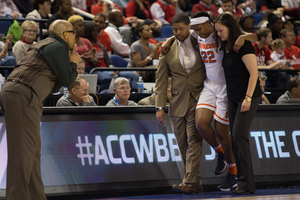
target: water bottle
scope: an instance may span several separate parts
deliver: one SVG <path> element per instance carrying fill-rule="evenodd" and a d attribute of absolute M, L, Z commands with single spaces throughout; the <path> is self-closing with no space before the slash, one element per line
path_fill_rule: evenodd
<path fill-rule="evenodd" d="M 2 89 L 2 87 L 5 81 L 5 77 L 2 76 L 2 74 L 0 74 L 0 92 Z"/>
<path fill-rule="evenodd" d="M 138 83 L 137 81 L 138 87 L 138 93 L 143 93 L 144 89 L 144 82 L 142 76 L 140 76 L 139 79 Z"/>

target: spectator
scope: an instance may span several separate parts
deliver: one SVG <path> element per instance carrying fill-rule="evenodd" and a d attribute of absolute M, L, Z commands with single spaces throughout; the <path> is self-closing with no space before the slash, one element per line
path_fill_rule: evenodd
<path fill-rule="evenodd" d="M 68 89 L 68 94 L 64 94 L 58 101 L 56 105 L 57 106 L 97 106 L 93 99 L 94 98 L 90 96 L 88 92 L 88 85 L 87 83 L 82 77 L 78 76 L 73 84 Z"/>
<path fill-rule="evenodd" d="M 259 4 L 261 11 L 275 10 L 280 7 L 282 7 L 281 2 L 281 0 L 259 0 Z"/>
<path fill-rule="evenodd" d="M 77 15 L 73 15 L 67 20 L 73 25 L 75 32 L 76 30 L 76 35 L 75 39 L 76 47 L 78 53 L 85 62 L 86 69 L 86 72 L 90 72 L 93 67 L 97 66 L 98 62 L 98 61 L 95 56 L 96 48 L 94 48 L 89 40 L 85 38 L 82 38 L 84 34 L 84 20 L 81 16 Z"/>
<path fill-rule="evenodd" d="M 102 44 L 97 42 L 98 32 L 97 25 L 93 22 L 88 22 L 84 24 L 84 35 L 83 37 L 87 39 L 91 42 L 92 46 L 95 50 L 95 58 L 97 59 L 97 63 L 96 67 L 109 67 L 110 63 L 110 60 L 105 48 Z M 112 78 L 110 73 L 101 71 L 97 71 L 98 77 L 98 79 L 97 84 L 100 86 L 101 90 L 108 89 Z"/>
<path fill-rule="evenodd" d="M 97 43 L 101 43 L 105 48 L 109 57 L 111 54 L 111 42 L 109 34 L 103 30 L 105 29 L 107 24 L 106 23 L 106 19 L 105 15 L 101 13 L 97 13 L 94 18 L 93 21 L 97 26 L 98 34 Z"/>
<path fill-rule="evenodd" d="M 133 0 L 129 1 L 126 7 L 126 17 L 137 17 L 139 21 L 137 22 L 142 23 L 143 23 L 145 19 L 154 19 L 151 14 L 150 9 L 150 7 L 147 1 L 143 0 Z M 158 26 L 162 26 L 162 22 L 158 20 L 155 19 L 155 21 L 160 25 Z"/>
<path fill-rule="evenodd" d="M 51 0 L 33 0 L 33 4 L 34 10 L 31 12 L 27 14 L 26 19 L 34 19 L 38 20 L 45 19 L 49 20 L 49 18 L 53 15 L 49 12 L 51 12 Z M 43 38 L 40 39 L 43 39 L 48 36 L 47 23 L 42 23 L 41 25 Z"/>
<path fill-rule="evenodd" d="M 215 17 L 219 15 L 218 9 L 212 4 L 212 0 L 200 0 L 200 2 L 194 5 L 192 9 L 192 14 L 199 11 L 205 11 L 203 12 L 209 11 L 214 12 L 212 13 L 216 16 Z"/>
<path fill-rule="evenodd" d="M 236 0 L 235 2 L 232 0 L 223 0 L 223 4 L 222 5 L 218 10 L 219 14 L 226 12 L 230 12 L 235 16 L 241 17 L 244 13 L 244 11 L 240 8 L 236 6 L 235 7 Z"/>
<path fill-rule="evenodd" d="M 48 29 L 50 25 L 50 24 L 57 19 L 62 19 L 67 20 L 68 18 L 72 13 L 72 7 L 71 0 L 57 0 L 55 5 L 58 9 L 58 11 L 49 18 L 47 23 Z"/>
<path fill-rule="evenodd" d="M 80 59 L 80 60 L 77 66 L 77 70 L 78 74 L 85 74 L 85 63 L 83 59 Z"/>
<path fill-rule="evenodd" d="M 157 43 L 154 45 L 148 42 L 149 39 L 153 37 L 152 32 L 149 26 L 145 24 L 140 24 L 136 27 L 135 31 L 136 33 L 140 38 L 141 39 L 137 41 L 132 44 L 131 49 L 131 53 L 129 62 L 127 66 L 128 67 L 146 67 L 150 65 L 153 65 L 152 62 L 153 59 L 158 59 L 158 55 L 157 52 L 160 46 L 160 43 Z M 154 72 L 150 71 L 143 71 L 138 73 L 143 77 L 143 80 L 147 82 L 151 79 Z"/>
<path fill-rule="evenodd" d="M 273 63 L 272 59 L 271 58 L 272 51 L 270 50 L 268 46 L 271 44 L 272 40 L 272 33 L 270 29 L 266 28 L 262 28 L 258 30 L 257 33 L 258 42 L 252 44 L 255 50 L 255 52 L 257 63 L 258 69 L 269 69 L 274 68 L 274 69 L 279 67 L 280 62 Z"/>
<path fill-rule="evenodd" d="M 86 0 L 71 0 L 72 2 L 72 6 L 81 10 L 83 10 L 87 8 L 86 4 Z"/>
<path fill-rule="evenodd" d="M 269 13 L 268 20 L 268 27 L 272 32 L 272 36 L 273 40 L 278 39 L 276 38 L 280 38 L 280 32 L 282 29 L 282 24 L 283 24 L 281 19 L 276 15 L 273 13 Z"/>
<path fill-rule="evenodd" d="M 123 57 L 129 57 L 130 55 L 130 49 L 128 44 L 127 44 L 123 41 L 123 37 L 118 30 L 119 27 L 123 26 L 124 22 L 123 21 L 123 13 L 120 11 L 116 9 L 115 9 L 111 11 L 110 11 L 108 15 L 109 23 L 107 27 L 105 28 L 105 32 L 107 32 L 109 34 L 111 42 L 111 47 L 115 54 L 119 55 Z"/>
<path fill-rule="evenodd" d="M 21 13 L 20 13 L 18 9 L 12 0 L 4 0 L 0 1 L 0 17 L 13 18 L 11 19 L 23 18 Z"/>
<path fill-rule="evenodd" d="M 290 17 L 288 19 L 286 15 L 285 17 L 285 22 L 284 20 L 282 29 L 290 29 L 294 30 L 294 34 L 295 32 L 294 23 L 294 18 Z M 295 41 L 294 45 L 298 47 L 300 47 L 300 36 L 298 36 L 295 34 Z"/>
<path fill-rule="evenodd" d="M 13 0 L 14 4 L 15 4 L 19 11 L 22 15 L 23 16 L 25 16 L 30 12 L 34 10 L 32 2 L 32 0 Z"/>
<path fill-rule="evenodd" d="M 295 38 L 294 31 L 291 29 L 283 29 L 282 31 L 281 29 L 280 36 L 283 41 L 284 41 L 285 45 L 284 52 L 286 59 L 287 59 L 291 60 L 291 64 L 294 69 L 300 69 L 300 63 L 296 60 L 299 60 L 300 58 L 300 49 L 292 44 L 296 43 L 295 42 Z"/>
<path fill-rule="evenodd" d="M 271 55 L 272 60 L 273 62 L 280 61 L 281 66 L 282 65 L 286 65 L 286 66 L 282 68 L 287 68 L 289 63 L 290 63 L 290 60 L 286 60 L 285 53 L 284 55 L 285 44 L 283 40 L 281 39 L 276 39 L 273 43 L 272 41 L 273 50 L 274 50 Z"/>
<path fill-rule="evenodd" d="M 245 0 L 247 1 L 241 0 L 237 0 L 236 3 L 237 5 L 238 3 L 238 7 L 240 7 L 244 12 L 248 14 L 252 14 L 256 13 L 257 9 L 256 11 L 256 1 L 254 0 Z"/>
<path fill-rule="evenodd" d="M 277 104 L 286 104 L 288 100 L 288 99 L 295 98 L 300 98 L 300 78 L 297 76 L 290 78 L 287 85 L 287 89 L 288 89 L 284 94 L 279 97 L 276 103 Z"/>
<path fill-rule="evenodd" d="M 148 25 L 150 28 L 152 32 L 152 36 L 154 37 L 150 38 L 149 38 L 148 42 L 154 44 L 158 43 L 158 42 L 162 44 L 164 42 L 156 41 L 154 38 L 160 37 L 161 33 L 161 29 L 159 25 L 153 20 L 149 19 L 146 19 L 144 22 L 144 24 Z"/>
<path fill-rule="evenodd" d="M 114 88 L 115 96 L 105 105 L 108 106 L 135 106 L 137 105 L 134 101 L 128 100 L 130 96 L 130 92 L 131 90 L 130 85 L 128 79 L 122 77 L 118 77 L 115 81 L 114 84 Z"/>
<path fill-rule="evenodd" d="M 262 102 L 260 103 L 265 104 L 270 104 L 269 100 L 268 99 L 265 95 L 264 93 L 267 77 L 268 76 L 266 76 L 261 72 L 259 70 L 258 75 L 258 77 L 260 81 L 260 85 L 262 92 Z"/>
<path fill-rule="evenodd" d="M 16 42 L 14 46 L 13 47 L 13 51 L 15 55 L 16 62 L 19 63 L 24 56 L 27 51 L 30 47 L 36 43 L 34 40 L 36 39 L 37 34 L 38 30 L 38 26 L 36 22 L 29 20 L 27 20 L 23 22 L 21 26 L 22 34 L 23 35 L 20 41 Z"/>
<path fill-rule="evenodd" d="M 158 20 L 161 21 L 162 24 L 170 24 L 175 14 L 182 12 L 179 8 L 177 1 L 167 0 L 159 0 L 157 1 L 151 5 L 150 10 L 153 17 L 153 18 Z"/>
<path fill-rule="evenodd" d="M 240 25 L 243 30 L 243 31 L 251 33 L 254 33 L 255 32 L 254 27 L 255 19 L 253 15 L 252 14 L 248 14 L 246 13 L 242 15 L 239 22 Z"/>
<path fill-rule="evenodd" d="M 17 64 L 14 56 L 10 49 L 11 49 L 13 37 L 13 35 L 8 35 L 5 43 L 1 41 L 0 44 L 0 49 L 2 49 L 0 53 L 0 66 L 15 66 Z M 7 78 L 10 73 L 11 70 L 0 70 L 1 74 L 5 76 Z"/>

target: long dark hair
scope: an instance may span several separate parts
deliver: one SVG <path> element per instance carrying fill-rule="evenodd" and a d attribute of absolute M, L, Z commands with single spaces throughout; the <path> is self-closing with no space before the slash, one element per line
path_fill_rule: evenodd
<path fill-rule="evenodd" d="M 93 39 L 92 36 L 92 32 L 94 31 L 96 24 L 93 22 L 88 22 L 84 24 L 84 35 L 83 37 L 91 41 L 91 43 Z"/>
<path fill-rule="evenodd" d="M 236 21 L 231 15 L 226 13 L 219 14 L 215 21 L 214 24 L 218 23 L 222 25 L 227 27 L 229 32 L 228 33 L 228 40 L 226 41 L 221 41 L 218 36 L 216 30 L 214 33 L 217 48 L 218 50 L 220 46 L 220 49 L 224 51 L 227 50 L 232 50 L 235 43 L 235 42 L 239 36 L 243 34 L 241 29 L 237 22 Z"/>

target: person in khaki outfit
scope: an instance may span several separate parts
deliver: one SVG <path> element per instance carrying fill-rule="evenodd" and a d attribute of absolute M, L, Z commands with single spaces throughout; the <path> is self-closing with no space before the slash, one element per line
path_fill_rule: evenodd
<path fill-rule="evenodd" d="M 54 92 L 63 86 L 69 87 L 74 81 L 77 76 L 76 68 L 80 58 L 76 51 L 75 44 L 74 28 L 70 23 L 64 20 L 56 20 L 50 25 L 49 30 L 50 35 L 46 39 L 42 40 L 31 47 L 17 65 L 8 77 L 1 91 L 1 108 L 5 118 L 7 134 L 8 159 L 7 172 L 6 200 L 45 200 L 46 198 L 44 191 L 44 187 L 41 176 L 40 159 L 41 155 L 40 120 L 43 110 L 43 101 L 49 95 L 52 90 Z"/>
<path fill-rule="evenodd" d="M 164 109 L 166 105 L 167 95 L 168 77 L 171 77 L 171 96 L 169 102 L 169 115 L 174 134 L 175 134 L 180 151 L 185 174 L 183 182 L 178 185 L 173 185 L 172 188 L 176 191 L 186 193 L 193 193 L 202 192 L 203 188 L 199 179 L 198 171 L 200 167 L 202 155 L 202 137 L 198 131 L 195 124 L 195 110 L 199 96 L 203 88 L 203 83 L 206 78 L 205 68 L 197 46 L 197 41 L 192 37 L 190 37 L 190 21 L 188 16 L 184 13 L 180 13 L 175 15 L 172 21 L 173 32 L 177 40 L 171 45 L 168 53 L 160 56 L 155 85 L 155 94 L 156 116 L 158 123 L 164 126 L 166 119 Z"/>

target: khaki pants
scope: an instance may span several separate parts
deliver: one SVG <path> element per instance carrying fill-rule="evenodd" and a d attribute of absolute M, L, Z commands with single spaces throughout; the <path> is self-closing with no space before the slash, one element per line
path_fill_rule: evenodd
<path fill-rule="evenodd" d="M 195 109 L 197 101 L 194 98 L 190 97 L 189 107 L 188 111 L 184 117 L 170 117 L 171 124 L 177 141 L 182 158 L 182 161 L 185 174 L 183 181 L 183 183 L 194 183 L 199 184 L 200 180 L 199 179 L 199 170 L 201 162 L 202 156 L 202 142 L 203 138 L 196 128 L 195 121 Z"/>
<path fill-rule="evenodd" d="M 5 116 L 7 135 L 8 154 L 7 177 L 6 200 L 45 200 L 44 187 L 41 177 L 40 160 L 41 143 L 40 134 L 40 118 L 42 114 L 42 110 L 43 106 L 42 102 L 36 94 L 28 87 L 19 83 L 13 82 L 6 82 L 3 87 L 1 93 L 1 106 Z"/>

